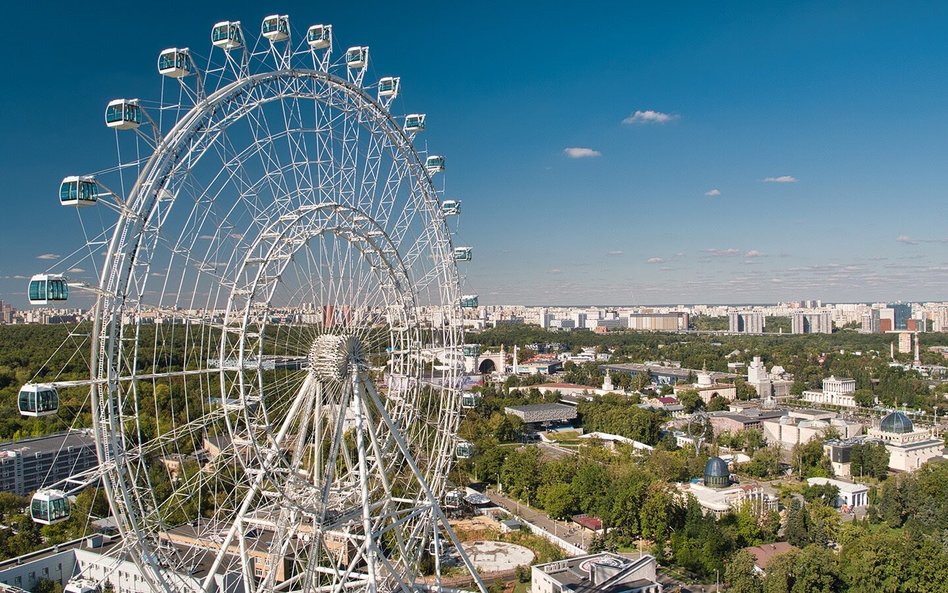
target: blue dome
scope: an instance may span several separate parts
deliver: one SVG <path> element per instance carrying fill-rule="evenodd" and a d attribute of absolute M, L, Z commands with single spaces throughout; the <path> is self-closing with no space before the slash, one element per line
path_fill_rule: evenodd
<path fill-rule="evenodd" d="M 726 462 L 719 457 L 711 457 L 706 464 L 704 472 L 704 482 L 705 486 L 714 487 L 724 487 L 729 485 L 730 470 Z"/>
<path fill-rule="evenodd" d="M 885 432 L 900 434 L 910 433 L 914 431 L 914 427 L 912 422 L 902 411 L 896 411 L 888 414 L 882 419 L 880 429 Z"/>

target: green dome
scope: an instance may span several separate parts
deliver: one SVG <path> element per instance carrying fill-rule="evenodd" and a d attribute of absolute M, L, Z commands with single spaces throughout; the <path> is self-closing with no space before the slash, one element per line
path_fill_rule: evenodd
<path fill-rule="evenodd" d="M 882 419 L 880 429 L 885 432 L 900 434 L 910 433 L 914 431 L 914 426 L 911 420 L 901 411 L 895 411 L 888 414 Z"/>

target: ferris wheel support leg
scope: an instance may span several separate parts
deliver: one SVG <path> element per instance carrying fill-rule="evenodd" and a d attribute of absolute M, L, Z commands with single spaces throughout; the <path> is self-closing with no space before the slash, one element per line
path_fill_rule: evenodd
<path fill-rule="evenodd" d="M 215 590 L 216 585 L 214 579 L 233 539 L 242 523 L 254 499 L 259 492 L 268 474 L 264 469 L 269 467 L 278 456 L 281 445 L 298 414 L 307 392 L 312 389 L 315 381 L 313 376 L 309 374 L 297 394 L 284 422 L 274 440 L 274 449 L 270 451 L 262 465 L 260 471 L 246 494 L 242 503 L 227 534 L 222 542 L 213 562 L 201 587 L 204 592 L 209 593 Z"/>
<path fill-rule="evenodd" d="M 376 593 L 377 589 L 376 560 L 375 544 L 372 526 L 372 513 L 369 496 L 367 453 L 365 442 L 365 425 L 364 418 L 367 412 L 363 400 L 363 387 L 356 370 L 353 374 L 351 386 L 354 400 L 356 433 L 360 488 L 362 497 L 362 517 L 364 533 L 365 558 L 368 576 L 368 593 Z"/>
<path fill-rule="evenodd" d="M 413 459 L 411 452 L 398 427 L 388 414 L 383 402 L 370 379 L 363 373 L 359 373 L 361 382 L 376 408 L 380 417 L 387 427 L 403 457 L 424 491 L 433 512 L 441 523 L 465 565 L 475 582 L 480 593 L 487 593 L 486 587 L 477 572 L 473 563 L 464 551 L 460 541 L 448 522 L 447 518 L 441 509 L 436 496 L 431 490 L 424 476 Z"/>

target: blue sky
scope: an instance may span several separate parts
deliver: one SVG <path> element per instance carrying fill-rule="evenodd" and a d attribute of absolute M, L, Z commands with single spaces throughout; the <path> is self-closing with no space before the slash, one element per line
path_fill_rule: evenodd
<path fill-rule="evenodd" d="M 400 74 L 403 86 L 397 109 L 428 113 L 427 146 L 448 157 L 447 194 L 465 201 L 457 242 L 475 246 L 475 261 L 466 267 L 467 291 L 478 292 L 486 304 L 765 302 L 806 298 L 843 301 L 948 299 L 948 43 L 948 5 L 937 3 L 672 3 L 554 1 L 542 3 L 391 3 L 239 2 L 132 6 L 77 7 L 78 3 L 44 3 L 40 16 L 23 4 L 8 9 L 7 49 L 18 49 L 5 68 L 4 92 L 0 94 L 0 149 L 6 192 L 0 226 L 0 300 L 25 303 L 25 277 L 48 267 L 38 256 L 69 254 L 81 239 L 74 214 L 57 205 L 55 192 L 63 175 L 103 169 L 115 163 L 114 136 L 100 121 L 107 100 L 124 96 L 157 97 L 161 80 L 154 67 L 157 52 L 172 45 L 205 48 L 212 23 L 237 18 L 253 31 L 266 13 L 288 13 L 297 30 L 321 21 L 334 24 L 338 46 L 370 44 L 376 74 Z"/>

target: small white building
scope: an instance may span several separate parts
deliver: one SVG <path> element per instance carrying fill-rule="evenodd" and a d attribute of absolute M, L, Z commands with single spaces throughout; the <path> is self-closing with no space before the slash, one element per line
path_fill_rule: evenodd
<path fill-rule="evenodd" d="M 850 408 L 857 406 L 853 395 L 856 389 L 856 383 L 854 379 L 848 378 L 838 378 L 832 376 L 823 380 L 823 389 L 806 390 L 802 392 L 802 399 L 812 403 L 831 405 Z"/>
<path fill-rule="evenodd" d="M 869 489 L 866 485 L 842 481 L 828 478 L 815 477 L 806 479 L 809 486 L 829 484 L 838 488 L 839 492 L 837 498 L 834 502 L 834 506 L 838 507 L 845 506 L 851 509 L 868 505 L 868 493 Z"/>
<path fill-rule="evenodd" d="M 815 438 L 821 438 L 831 427 L 839 433 L 840 438 L 847 439 L 862 434 L 863 424 L 838 418 L 835 412 L 812 410 L 790 410 L 787 415 L 776 418 L 762 420 L 763 433 L 768 444 L 777 445 L 788 450 L 798 444 L 804 444 Z"/>

